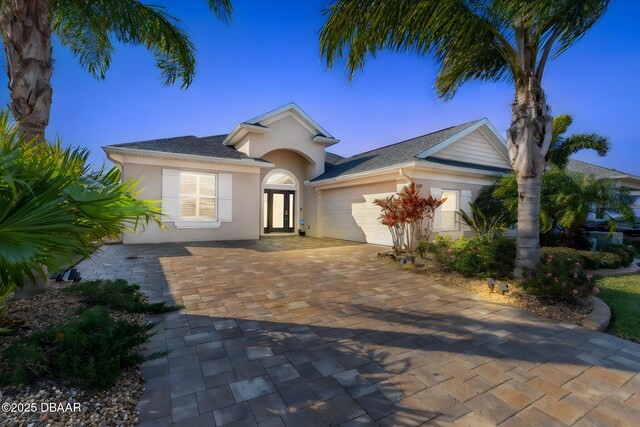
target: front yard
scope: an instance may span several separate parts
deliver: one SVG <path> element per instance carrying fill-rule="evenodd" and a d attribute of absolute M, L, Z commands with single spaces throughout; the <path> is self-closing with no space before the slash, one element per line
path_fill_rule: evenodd
<path fill-rule="evenodd" d="M 640 274 L 614 277 L 605 277 L 598 280 L 597 282 L 601 292 L 598 296 L 608 304 L 612 312 L 612 318 L 610 326 L 610 331 L 624 338 L 640 342 Z"/>

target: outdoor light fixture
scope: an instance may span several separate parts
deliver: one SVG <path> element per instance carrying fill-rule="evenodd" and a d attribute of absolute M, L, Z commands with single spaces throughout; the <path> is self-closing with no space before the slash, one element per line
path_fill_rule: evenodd
<path fill-rule="evenodd" d="M 493 293 L 495 285 L 495 280 L 491 278 L 487 278 L 487 285 L 490 291 L 491 292 Z"/>

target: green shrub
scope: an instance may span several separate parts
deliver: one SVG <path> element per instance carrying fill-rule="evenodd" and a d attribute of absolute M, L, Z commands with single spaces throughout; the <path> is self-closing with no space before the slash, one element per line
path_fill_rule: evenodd
<path fill-rule="evenodd" d="M 564 247 L 543 247 L 541 250 L 541 261 L 546 260 L 550 255 L 557 256 L 562 256 L 566 258 L 572 258 L 577 260 L 587 269 L 597 269 L 601 266 L 599 253 L 588 251 Z"/>
<path fill-rule="evenodd" d="M 539 267 L 530 278 L 522 282 L 520 285 L 524 290 L 533 295 L 553 300 L 575 301 L 581 298 L 592 295 L 596 289 L 591 274 L 587 274 L 579 258 L 557 254 L 550 254 L 544 259 Z"/>
<path fill-rule="evenodd" d="M 601 251 L 606 252 L 613 253 L 619 256 L 621 261 L 621 266 L 628 267 L 632 263 L 635 256 L 635 251 L 632 247 L 625 245 L 615 244 L 611 244 L 602 248 Z"/>
<path fill-rule="evenodd" d="M 126 280 L 118 279 L 114 281 L 102 280 L 89 281 L 76 284 L 64 289 L 65 292 L 78 294 L 82 296 L 89 305 L 101 305 L 116 309 L 134 313 L 162 313 L 177 310 L 182 308 L 182 306 L 167 306 L 165 302 L 150 304 L 146 303 L 138 285 L 129 285 Z"/>
<path fill-rule="evenodd" d="M 429 250 L 435 257 L 438 262 L 464 275 L 473 277 L 482 276 L 509 277 L 513 271 L 515 259 L 515 243 L 514 239 L 501 238 L 486 240 L 462 237 L 454 241 L 448 236 L 438 235 L 428 246 Z"/>
<path fill-rule="evenodd" d="M 600 268 L 604 268 L 613 269 L 620 268 L 622 265 L 622 261 L 619 255 L 611 252 L 599 251 L 598 250 L 598 254 L 600 262 Z"/>
<path fill-rule="evenodd" d="M 416 251 L 420 256 L 424 258 L 428 250 L 429 246 L 429 241 L 424 238 L 419 240 L 416 246 Z"/>
<path fill-rule="evenodd" d="M 103 389 L 107 387 L 120 377 L 123 369 L 162 356 L 157 352 L 147 358 L 137 351 L 138 347 L 148 341 L 151 335 L 149 331 L 155 324 L 140 325 L 136 323 L 113 319 L 104 307 L 94 307 L 83 312 L 78 319 L 69 320 L 61 325 L 37 332 L 16 341 L 3 351 L 2 355 L 9 368 L 3 373 L 6 380 L 15 384 L 26 384 L 46 376 L 75 381 L 88 388 Z"/>
<path fill-rule="evenodd" d="M 565 257 L 569 257 L 578 260 L 584 267 L 584 268 L 593 270 L 601 268 L 619 268 L 622 264 L 621 257 L 616 253 L 604 251 L 587 251 L 564 247 L 543 247 L 541 250 L 541 261 L 544 261 L 550 255 L 557 255 Z"/>

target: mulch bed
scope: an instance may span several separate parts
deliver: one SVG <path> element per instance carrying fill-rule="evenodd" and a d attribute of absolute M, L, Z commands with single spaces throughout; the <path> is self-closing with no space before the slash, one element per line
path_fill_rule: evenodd
<path fill-rule="evenodd" d="M 6 386 L 0 389 L 0 404 L 35 404 L 36 412 L 12 411 L 0 411 L 0 425 L 15 426 L 134 426 L 138 419 L 137 404 L 143 391 L 144 382 L 139 368 L 128 368 L 114 385 L 103 391 L 85 390 L 71 382 L 51 379 L 43 380 L 28 386 Z M 0 336 L 0 351 L 6 348 L 16 339 L 76 317 L 78 309 L 86 306 L 80 296 L 64 293 L 59 289 L 68 285 L 53 284 L 52 288 L 40 294 L 19 300 L 11 300 L 6 302 L 7 311 L 5 315 L 15 321 L 16 329 L 10 336 Z M 115 318 L 142 323 L 147 322 L 147 315 L 127 313 L 115 310 L 108 310 Z M 80 403 L 79 411 L 53 411 L 42 411 L 44 404 L 59 404 Z"/>
<path fill-rule="evenodd" d="M 564 302 L 549 301 L 530 295 L 519 289 L 511 282 L 496 279 L 496 283 L 508 283 L 509 291 L 503 295 L 496 287 L 494 292 L 490 292 L 486 280 L 468 278 L 439 264 L 428 254 L 424 259 L 416 256 L 415 263 L 409 263 L 401 265 L 387 257 L 383 258 L 405 269 L 420 274 L 425 274 L 444 284 L 480 294 L 487 299 L 495 302 L 507 304 L 530 311 L 539 315 L 564 322 L 579 324 L 593 309 L 593 302 L 589 299 L 582 300 L 575 304 Z"/>

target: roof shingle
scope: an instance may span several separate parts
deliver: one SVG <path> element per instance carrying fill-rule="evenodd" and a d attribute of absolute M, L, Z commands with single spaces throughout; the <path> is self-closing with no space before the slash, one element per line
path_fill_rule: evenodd
<path fill-rule="evenodd" d="M 447 128 L 411 139 L 379 148 L 339 160 L 334 166 L 321 175 L 311 180 L 311 182 L 334 178 L 343 175 L 360 173 L 401 164 L 414 161 L 422 161 L 416 156 L 453 136 L 480 121 L 476 120 L 463 124 Z"/>
<path fill-rule="evenodd" d="M 630 174 L 613 169 L 603 167 L 578 160 L 570 159 L 567 165 L 568 171 L 578 172 L 594 176 L 600 178 L 618 179 L 623 178 L 631 178 L 640 180 L 640 176 Z"/>
<path fill-rule="evenodd" d="M 113 147 L 154 151 L 162 152 L 204 156 L 209 157 L 231 159 L 250 159 L 246 154 L 236 150 L 232 147 L 223 145 L 222 142 L 227 135 L 218 135 L 199 138 L 191 135 L 177 137 L 142 141 L 109 145 L 105 148 Z"/>

